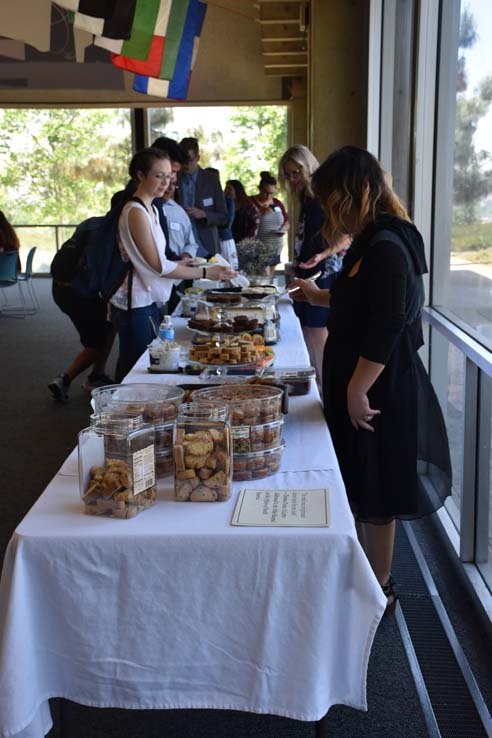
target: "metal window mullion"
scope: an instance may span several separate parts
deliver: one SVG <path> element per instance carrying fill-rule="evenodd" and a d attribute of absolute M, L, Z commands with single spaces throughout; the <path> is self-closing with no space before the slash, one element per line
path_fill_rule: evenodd
<path fill-rule="evenodd" d="M 478 368 L 468 357 L 465 362 L 464 396 L 463 435 L 463 461 L 461 495 L 460 550 L 460 561 L 465 562 L 473 562 L 475 553 L 475 526 L 476 504 L 475 496 L 477 469 L 477 433 L 478 395 Z"/>
<path fill-rule="evenodd" d="M 453 192 L 453 171 L 455 140 L 456 100 L 456 83 L 458 68 L 460 13 L 460 0 L 443 0 L 440 4 L 440 37 L 436 133 L 433 210 L 434 214 L 433 233 L 433 250 L 431 264 L 431 305 L 443 305 L 449 303 L 451 233 Z"/>
<path fill-rule="evenodd" d="M 478 406 L 479 410 L 478 423 L 477 464 L 476 505 L 476 528 L 475 563 L 487 563 L 489 559 L 489 524 L 491 493 L 490 488 L 491 440 L 492 384 L 492 379 L 483 372 L 479 372 L 478 385 Z"/>
<path fill-rule="evenodd" d="M 381 76 L 382 58 L 382 32 L 383 0 L 370 0 L 369 35 L 368 78 L 367 123 L 367 148 L 377 159 L 380 155 L 379 147 L 380 131 Z"/>
<path fill-rule="evenodd" d="M 382 50 L 382 68 L 380 93 L 381 97 L 380 116 L 380 152 L 379 157 L 382 165 L 388 172 L 392 173 L 393 164 L 392 160 L 393 142 L 393 122 L 395 70 L 396 26 L 397 0 L 385 0 L 383 9 Z"/>

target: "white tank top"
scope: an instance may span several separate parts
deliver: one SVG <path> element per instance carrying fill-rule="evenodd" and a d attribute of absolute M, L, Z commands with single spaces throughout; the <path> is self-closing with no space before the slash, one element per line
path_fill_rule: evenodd
<path fill-rule="evenodd" d="M 152 205 L 152 214 L 141 204 L 131 200 L 124 207 L 119 218 L 117 234 L 120 251 L 123 260 L 132 262 L 134 268 L 131 301 L 132 308 L 144 307 L 156 302 L 168 302 L 174 280 L 164 276 L 173 272 L 176 268 L 176 262 L 167 260 L 165 254 L 166 240 L 159 223 L 157 209 Z M 128 222 L 128 215 L 132 208 L 138 208 L 145 213 L 149 223 L 162 268 L 160 273 L 153 269 L 142 256 L 133 239 Z M 117 307 L 124 310 L 128 309 L 128 274 L 122 285 L 111 298 L 110 302 Z"/>

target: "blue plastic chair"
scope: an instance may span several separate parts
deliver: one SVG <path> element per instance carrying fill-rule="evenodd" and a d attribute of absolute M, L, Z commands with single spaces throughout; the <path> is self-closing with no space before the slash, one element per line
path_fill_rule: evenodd
<path fill-rule="evenodd" d="M 0 315 L 4 315 L 14 317 L 25 317 L 28 313 L 23 292 L 18 277 L 17 267 L 18 261 L 18 254 L 16 250 L 12 252 L 0 252 L 0 286 L 5 298 L 5 303 L 0 308 Z M 5 295 L 5 289 L 18 285 L 21 302 L 21 306 L 12 306 L 8 305 L 8 301 Z"/>
<path fill-rule="evenodd" d="M 33 267 L 33 259 L 37 247 L 33 246 L 30 250 L 27 257 L 25 271 L 18 273 L 17 278 L 19 282 L 25 283 L 31 300 L 34 313 L 41 308 L 35 291 L 32 277 Z"/>

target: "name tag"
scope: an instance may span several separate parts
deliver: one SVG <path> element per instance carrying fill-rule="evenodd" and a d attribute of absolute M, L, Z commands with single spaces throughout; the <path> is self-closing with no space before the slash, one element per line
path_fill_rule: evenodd
<path fill-rule="evenodd" d="M 169 223 L 170 229 L 176 231 L 180 231 L 181 229 L 181 224 L 178 222 L 174 222 L 170 221 Z"/>
<path fill-rule="evenodd" d="M 280 207 L 278 206 L 274 206 L 273 210 L 276 212 L 282 212 Z"/>
<path fill-rule="evenodd" d="M 204 198 L 202 202 L 204 207 L 213 206 L 213 198 Z"/>

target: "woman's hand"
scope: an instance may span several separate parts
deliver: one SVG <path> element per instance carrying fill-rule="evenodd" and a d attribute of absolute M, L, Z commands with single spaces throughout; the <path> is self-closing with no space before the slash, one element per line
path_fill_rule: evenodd
<path fill-rule="evenodd" d="M 213 280 L 227 280 L 231 279 L 236 276 L 237 276 L 238 272 L 233 270 L 232 268 L 220 265 L 216 265 L 208 268 L 206 272 L 207 278 Z"/>
<path fill-rule="evenodd" d="M 315 254 L 306 261 L 304 262 L 299 262 L 298 265 L 301 269 L 310 269 L 318 265 L 320 261 L 324 259 L 323 252 L 321 253 Z"/>
<path fill-rule="evenodd" d="M 352 425 L 357 429 L 363 429 L 374 433 L 374 429 L 370 424 L 374 417 L 380 414 L 380 410 L 371 409 L 367 395 L 353 388 L 349 384 L 347 392 L 347 401 L 348 411 Z"/>
<path fill-rule="evenodd" d="M 304 262 L 299 262 L 298 266 L 302 269 L 309 269 L 315 267 L 323 260 L 348 248 L 351 242 L 351 237 L 347 235 L 343 235 L 332 244 L 322 251 L 314 255 Z"/>
<path fill-rule="evenodd" d="M 289 284 L 288 291 L 291 298 L 297 301 L 305 301 L 311 304 L 317 304 L 316 299 L 319 298 L 322 291 L 314 282 L 296 278 Z"/>

